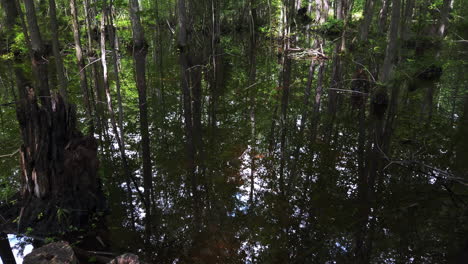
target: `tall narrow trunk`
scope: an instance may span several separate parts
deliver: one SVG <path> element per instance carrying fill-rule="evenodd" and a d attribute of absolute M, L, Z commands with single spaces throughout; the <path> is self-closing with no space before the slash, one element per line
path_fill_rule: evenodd
<path fill-rule="evenodd" d="M 55 61 L 56 65 L 57 78 L 59 82 L 60 92 L 63 97 L 66 101 L 68 97 L 67 90 L 67 80 L 64 73 L 64 67 L 62 57 L 60 51 L 59 41 L 58 26 L 56 14 L 56 7 L 55 0 L 49 0 L 50 18 L 51 29 L 52 35 L 52 47 Z"/>
<path fill-rule="evenodd" d="M 374 10 L 375 0 L 367 0 L 364 8 L 363 15 L 364 19 L 360 27 L 360 39 L 361 41 L 365 41 L 367 40 L 369 31 L 373 16 Z"/>
<path fill-rule="evenodd" d="M 48 80 L 48 71 L 47 67 L 48 61 L 46 58 L 44 46 L 41 35 L 38 25 L 35 11 L 34 0 L 24 0 L 26 11 L 26 15 L 28 27 L 29 34 L 31 39 L 31 45 L 32 63 L 33 69 L 35 76 L 35 80 L 37 80 L 37 92 L 43 105 L 47 107 L 47 108 L 51 107 L 50 102 L 50 92 Z"/>
<path fill-rule="evenodd" d="M 410 35 L 410 31 L 412 23 L 412 19 L 415 2 L 415 0 L 406 0 L 406 4 L 404 10 L 404 16 L 402 20 L 400 32 L 401 39 L 404 41 L 408 40 Z"/>
<path fill-rule="evenodd" d="M 147 44 L 144 37 L 144 30 L 141 24 L 139 13 L 140 12 L 139 7 L 138 0 L 130 0 L 130 14 L 133 36 L 133 55 L 135 66 L 136 85 L 138 90 L 140 121 L 140 126 L 143 166 L 143 175 L 146 205 L 146 225 L 145 230 L 148 240 L 151 233 L 151 198 L 153 181 L 152 180 L 152 171 L 150 147 L 149 129 L 148 120 L 147 90 L 146 77 L 146 66 Z"/>
<path fill-rule="evenodd" d="M 378 23 L 379 31 L 380 33 L 384 33 L 387 27 L 387 23 L 388 11 L 392 2 L 392 0 L 382 0 L 382 5 L 379 14 L 379 18 Z"/>
<path fill-rule="evenodd" d="M 452 7 L 453 0 L 443 0 L 443 6 L 441 12 L 439 21 L 438 26 L 437 32 L 439 37 L 443 38 L 444 37 L 446 33 L 446 29 L 449 23 L 449 14 Z"/>
<path fill-rule="evenodd" d="M 387 82 L 392 76 L 393 68 L 395 64 L 395 58 L 397 53 L 398 43 L 398 34 L 400 18 L 400 6 L 401 0 L 393 0 L 392 11 L 391 23 L 388 35 L 387 45 L 384 62 L 379 76 L 379 81 L 383 83 Z"/>
<path fill-rule="evenodd" d="M 70 0 L 70 8 L 72 16 L 73 34 L 74 38 L 75 50 L 77 61 L 80 79 L 80 87 L 83 94 L 83 98 L 87 119 L 88 119 L 89 129 L 88 134 L 93 135 L 94 133 L 94 123 L 93 121 L 91 105 L 88 86 L 87 76 L 85 68 L 85 61 L 84 59 L 81 45 L 80 32 L 78 21 L 78 15 L 75 0 Z"/>

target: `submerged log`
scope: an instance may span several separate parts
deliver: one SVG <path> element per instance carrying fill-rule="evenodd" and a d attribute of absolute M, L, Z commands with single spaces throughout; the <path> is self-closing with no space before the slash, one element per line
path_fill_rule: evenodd
<path fill-rule="evenodd" d="M 74 106 L 65 102 L 60 95 L 54 95 L 47 98 L 47 103 L 42 103 L 43 97 L 39 103 L 33 89 L 21 79 L 17 81 L 23 93 L 22 100 L 18 102 L 17 116 L 23 141 L 20 152 L 21 160 L 21 188 L 22 206 L 18 226 L 20 233 L 30 227 L 36 235 L 64 232 L 68 231 L 70 227 L 77 228 L 85 227 L 96 213 L 105 210 L 105 199 L 101 189 L 97 174 L 99 163 L 97 157 L 97 143 L 93 136 L 85 136 L 76 129 L 76 112 Z"/>

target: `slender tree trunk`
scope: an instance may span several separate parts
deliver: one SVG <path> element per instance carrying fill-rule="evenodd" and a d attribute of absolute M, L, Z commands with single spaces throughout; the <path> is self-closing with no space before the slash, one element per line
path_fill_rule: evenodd
<path fill-rule="evenodd" d="M 440 20 L 439 20 L 437 32 L 439 37 L 443 38 L 444 37 L 446 33 L 446 29 L 449 23 L 449 14 L 452 7 L 453 1 L 454 0 L 443 0 L 443 6 L 441 11 Z"/>
<path fill-rule="evenodd" d="M 410 35 L 410 31 L 412 23 L 413 12 L 415 3 L 415 0 L 406 0 L 406 3 L 404 11 L 404 17 L 401 24 L 400 35 L 402 40 L 405 41 L 409 39 Z"/>
<path fill-rule="evenodd" d="M 319 24 L 323 24 L 328 18 L 329 7 L 329 3 L 328 0 L 315 0 L 316 4 L 316 17 L 317 21 Z"/>
<path fill-rule="evenodd" d="M 366 3 L 364 9 L 363 15 L 364 19 L 361 25 L 360 30 L 360 39 L 361 41 L 365 41 L 367 40 L 369 31 L 373 16 L 374 10 L 375 0 L 366 0 Z"/>
<path fill-rule="evenodd" d="M 55 62 L 56 64 L 57 78 L 59 82 L 60 92 L 65 101 L 66 101 L 68 97 L 67 90 L 67 80 L 64 73 L 64 67 L 61 54 L 60 52 L 59 39 L 58 26 L 56 14 L 56 7 L 55 0 L 49 0 L 50 18 L 51 29 L 52 37 L 52 46 Z"/>
<path fill-rule="evenodd" d="M 28 27 L 29 34 L 31 39 L 31 45 L 32 61 L 33 69 L 37 83 L 37 93 L 43 105 L 48 108 L 51 107 L 50 102 L 50 92 L 48 80 L 48 71 L 47 67 L 48 61 L 44 58 L 46 58 L 44 46 L 38 25 L 35 11 L 34 0 L 24 0 L 26 11 L 26 15 Z"/>
<path fill-rule="evenodd" d="M 380 82 L 384 83 L 388 81 L 392 76 L 393 68 L 395 64 L 395 58 L 397 53 L 398 45 L 398 33 L 400 18 L 400 6 L 401 0 L 394 0 L 392 7 L 392 14 L 391 23 L 389 31 L 387 45 L 384 62 L 382 68 L 380 72 L 379 78 Z"/>
<path fill-rule="evenodd" d="M 80 87 L 83 94 L 83 99 L 85 107 L 86 115 L 88 120 L 89 126 L 89 134 L 92 135 L 94 134 L 94 124 L 92 114 L 91 102 L 90 100 L 86 70 L 85 69 L 85 62 L 82 50 L 80 36 L 80 31 L 78 21 L 78 15 L 75 0 L 70 0 L 70 8 L 72 16 L 73 33 L 74 39 L 75 49 L 78 67 L 80 79 Z"/>
<path fill-rule="evenodd" d="M 384 33 L 387 27 L 387 23 L 388 11 L 390 7 L 390 4 L 393 3 L 392 0 L 382 0 L 382 4 L 381 9 L 379 13 L 379 18 L 378 22 L 379 32 Z"/>

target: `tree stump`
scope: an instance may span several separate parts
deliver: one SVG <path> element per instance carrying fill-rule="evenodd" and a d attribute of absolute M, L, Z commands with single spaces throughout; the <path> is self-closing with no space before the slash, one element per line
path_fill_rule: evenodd
<path fill-rule="evenodd" d="M 54 95 L 39 102 L 32 88 L 27 84 L 18 80 L 18 84 L 24 87 L 22 96 L 17 105 L 17 117 L 19 122 L 23 143 L 21 147 L 21 187 L 22 205 L 19 222 L 19 231 L 24 232 L 29 226 L 36 236 L 69 231 L 70 227 L 79 228 L 86 226 L 95 213 L 105 210 L 105 199 L 101 189 L 97 174 L 99 163 L 97 157 L 97 143 L 93 136 L 85 136 L 76 129 L 76 112 L 74 106 L 65 102 L 60 95 Z"/>

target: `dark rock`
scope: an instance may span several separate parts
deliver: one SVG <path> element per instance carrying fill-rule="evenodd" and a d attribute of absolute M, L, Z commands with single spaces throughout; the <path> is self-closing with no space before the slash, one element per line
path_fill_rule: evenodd
<path fill-rule="evenodd" d="M 25 257 L 23 263 L 26 264 L 46 264 L 50 263 L 57 264 L 78 264 L 78 261 L 71 246 L 66 242 L 55 242 L 33 250 L 32 252 Z"/>
<path fill-rule="evenodd" d="M 121 255 L 109 262 L 109 264 L 145 264 L 139 260 L 139 257 L 133 254 L 126 253 L 126 254 Z"/>

